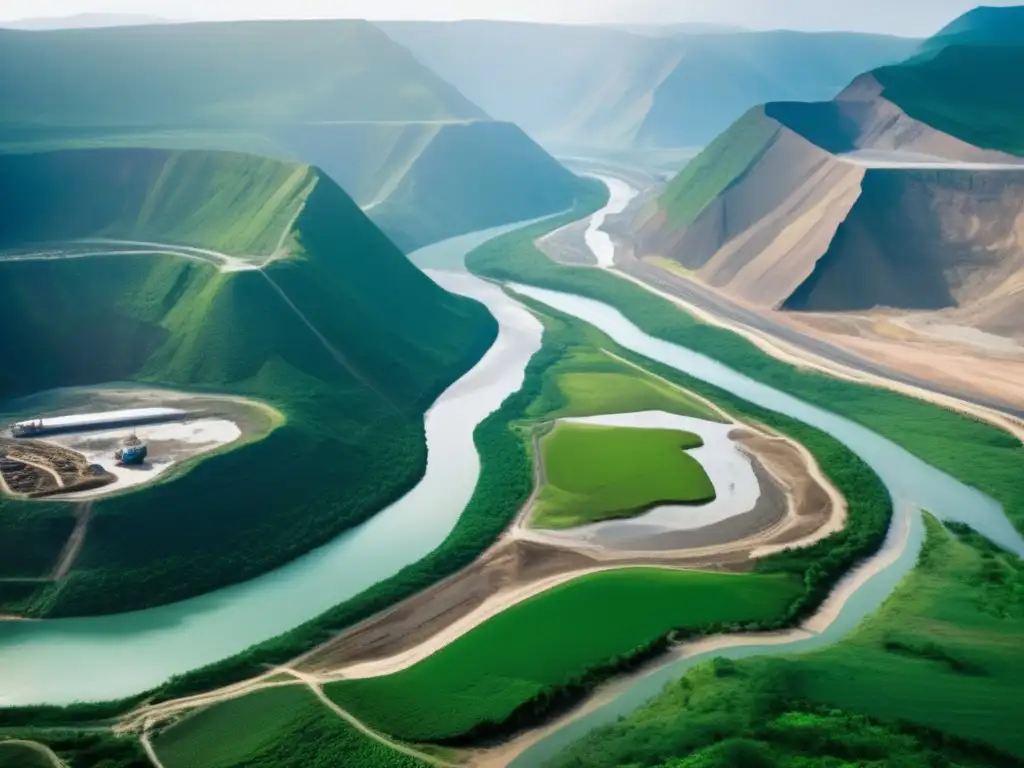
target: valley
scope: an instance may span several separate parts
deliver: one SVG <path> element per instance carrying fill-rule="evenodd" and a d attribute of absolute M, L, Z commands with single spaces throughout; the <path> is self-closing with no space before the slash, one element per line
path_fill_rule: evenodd
<path fill-rule="evenodd" d="M 1024 413 L 1019 288 L 1023 169 L 1014 74 L 1024 35 L 1019 9 L 976 9 L 925 40 L 852 32 L 753 31 L 731 26 L 336 20 L 39 24 L 0 30 L 0 205 L 0 484 L 0 764 L 81 768 L 292 768 L 336 765 L 466 768 L 707 768 L 860 765 L 1017 766 L 1024 758 L 1018 731 L 1021 562 L 1024 557 Z"/>

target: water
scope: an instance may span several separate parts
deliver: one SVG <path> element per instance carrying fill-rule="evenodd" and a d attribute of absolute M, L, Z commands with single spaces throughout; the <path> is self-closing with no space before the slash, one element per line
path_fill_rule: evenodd
<path fill-rule="evenodd" d="M 603 182 L 609 188 L 609 201 L 603 208 L 593 215 L 584 237 L 587 246 L 595 256 L 598 266 L 604 268 L 610 268 L 614 265 L 615 246 L 610 236 L 605 232 L 601 228 L 608 217 L 622 212 L 639 193 L 637 189 L 617 178 L 597 175 L 593 177 Z"/>
<path fill-rule="evenodd" d="M 175 604 L 114 616 L 34 622 L 0 621 L 0 705 L 57 704 L 120 698 L 150 689 L 174 675 L 226 658 L 309 620 L 424 557 L 446 538 L 469 500 L 479 475 L 479 459 L 471 436 L 476 426 L 521 386 L 527 362 L 540 346 L 541 326 L 538 320 L 497 288 L 469 274 L 428 273 L 447 289 L 482 301 L 499 320 L 499 337 L 482 360 L 443 394 L 425 416 L 428 462 L 425 477 L 410 493 L 366 523 L 282 568 L 248 582 Z M 467 250 L 506 228 L 425 249 L 427 256 L 443 255 L 456 267 Z"/>

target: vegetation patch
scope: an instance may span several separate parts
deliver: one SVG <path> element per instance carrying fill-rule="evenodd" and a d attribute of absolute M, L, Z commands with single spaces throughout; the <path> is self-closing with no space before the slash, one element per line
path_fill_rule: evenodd
<path fill-rule="evenodd" d="M 959 536 L 948 533 L 935 520 L 927 518 L 927 538 L 916 569 L 908 575 L 879 612 L 867 619 L 855 632 L 829 648 L 799 656 L 778 658 L 762 657 L 726 663 L 730 674 L 716 674 L 716 665 L 703 665 L 668 687 L 659 698 L 614 725 L 594 731 L 555 763 L 563 768 L 609 768 L 620 765 L 690 767 L 682 758 L 693 753 L 715 755 L 718 740 L 753 739 L 766 760 L 752 765 L 790 765 L 787 759 L 797 755 L 833 757 L 894 765 L 998 765 L 1024 765 L 1024 739 L 1018 726 L 1024 665 L 1018 646 L 1024 633 L 1024 562 L 999 550 L 978 535 L 957 527 Z M 978 587 L 997 569 L 1002 576 L 986 590 Z M 716 758 L 708 766 L 728 765 Z"/>
<path fill-rule="evenodd" d="M 912 117 L 974 145 L 1024 156 L 1024 94 L 1019 86 L 1018 73 L 1024 69 L 1024 45 L 952 45 L 931 56 L 920 57 L 899 65 L 877 69 L 874 74 L 884 88 L 884 97 L 894 102 Z"/>
<path fill-rule="evenodd" d="M 633 568 L 585 576 L 527 601 L 496 616 L 432 656 L 403 672 L 383 677 L 339 682 L 326 687 L 329 696 L 357 717 L 392 735 L 411 740 L 443 741 L 469 735 L 480 735 L 490 728 L 513 725 L 515 719 L 544 710 L 557 689 L 585 682 L 589 671 L 622 660 L 657 641 L 673 630 L 689 630 L 715 625 L 755 622 L 780 614 L 802 590 L 798 580 L 782 575 L 769 577 L 685 572 L 646 568 Z"/>
<path fill-rule="evenodd" d="M 395 751 L 360 733 L 327 707 L 304 685 L 295 685 L 266 689 L 204 709 L 172 726 L 154 740 L 154 748 L 166 768 L 232 768 L 243 765 L 249 768 L 325 768 L 339 766 L 414 768 L 426 764 Z"/>
<path fill-rule="evenodd" d="M 715 496 L 713 485 L 699 462 L 684 451 L 703 446 L 703 441 L 698 435 L 674 430 L 617 428 L 561 422 L 541 442 L 546 479 L 538 497 L 531 524 L 541 528 L 567 528 L 603 520 L 632 517 L 661 504 L 680 503 L 698 504 L 713 500 Z"/>

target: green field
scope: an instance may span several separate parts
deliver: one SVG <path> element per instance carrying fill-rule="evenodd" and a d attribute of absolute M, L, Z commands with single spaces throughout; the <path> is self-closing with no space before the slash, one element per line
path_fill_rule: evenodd
<path fill-rule="evenodd" d="M 885 765 L 1021 765 L 1024 757 L 1024 738 L 1019 727 L 1024 695 L 1024 659 L 1019 650 L 1024 631 L 1024 565 L 971 532 L 959 539 L 928 518 L 927 540 L 917 565 L 880 610 L 840 643 L 810 654 L 777 658 L 764 657 L 732 662 L 721 660 L 695 669 L 652 702 L 615 725 L 593 732 L 555 763 L 563 768 L 613 768 L 620 765 L 657 766 L 678 757 L 670 766 L 725 766 L 731 763 L 713 760 L 688 762 L 680 759 L 694 752 L 716 750 L 715 742 L 744 738 L 755 743 L 731 747 L 762 758 L 752 765 L 801 765 L 794 758 L 835 756 L 859 765 L 885 760 Z"/>
<path fill-rule="evenodd" d="M 604 352 L 581 348 L 565 356 L 545 379 L 546 387 L 544 394 L 531 406 L 531 414 L 540 414 L 552 419 L 647 411 L 661 411 L 713 421 L 722 421 L 722 416 L 712 407 L 691 393 L 641 369 L 618 361 Z"/>
<path fill-rule="evenodd" d="M 700 463 L 684 451 L 703 446 L 703 440 L 696 434 L 672 430 L 628 429 L 560 422 L 541 442 L 546 481 L 539 494 L 530 524 L 539 528 L 568 528 L 604 520 L 632 517 L 661 504 L 678 503 L 702 504 L 715 498 L 715 489 Z"/>
<path fill-rule="evenodd" d="M 344 681 L 326 687 L 330 697 L 355 716 L 392 735 L 416 741 L 448 740 L 484 731 L 543 708 L 556 690 L 581 684 L 600 666 L 615 666 L 621 658 L 655 642 L 672 629 L 697 629 L 713 625 L 754 622 L 779 615 L 801 591 L 801 584 L 791 577 L 728 575 L 633 568 L 580 578 L 507 610 L 425 660 L 400 673 L 373 679 Z"/>
<path fill-rule="evenodd" d="M 274 229 L 294 217 L 299 191 L 312 187 L 289 232 L 290 254 L 260 271 L 220 272 L 210 263 L 164 255 L 0 262 L 0 325 L 19 330 L 0 339 L 0 356 L 15 363 L 0 368 L 0 411 L 10 416 L 13 398 L 58 387 L 127 381 L 250 397 L 278 408 L 287 421 L 267 439 L 206 460 L 180 480 L 100 502 L 75 568 L 60 589 L 43 585 L 28 599 L 22 583 L 1 593 L 0 611 L 15 609 L 38 615 L 77 615 L 128 610 L 176 600 L 256 576 L 326 542 L 394 501 L 419 480 L 426 462 L 422 415 L 439 393 L 481 356 L 493 340 L 497 325 L 481 305 L 446 293 L 418 271 L 335 184 L 310 168 L 217 153 L 177 153 L 158 150 L 108 150 L 102 158 L 86 151 L 0 159 L 0 168 L 18 167 L 18 174 L 0 173 L 0 196 L 20 215 L 3 236 L 26 242 L 59 220 L 63 237 L 120 231 L 123 220 L 141 240 L 173 236 L 216 247 L 260 248 L 282 236 Z M 51 568 L 73 524 L 69 505 L 0 501 L 0 576 L 39 577 Z M 152 515 L 153 509 L 176 510 L 174 515 Z"/>
<path fill-rule="evenodd" d="M 366 768 L 413 768 L 427 764 L 397 752 L 362 735 L 327 707 L 306 686 L 298 685 L 263 690 L 204 709 L 168 729 L 154 740 L 154 748 L 166 768 L 335 768 L 339 766 Z"/>

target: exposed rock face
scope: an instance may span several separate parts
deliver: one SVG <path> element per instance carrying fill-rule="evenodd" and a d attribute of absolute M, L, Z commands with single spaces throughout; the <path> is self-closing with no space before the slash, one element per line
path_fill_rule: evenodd
<path fill-rule="evenodd" d="M 775 103 L 744 117 L 761 128 L 743 135 L 768 137 L 749 165 L 720 192 L 711 197 L 685 227 L 674 222 L 664 199 L 650 203 L 634 220 L 636 256 L 671 258 L 697 279 L 755 307 L 801 311 L 860 311 L 882 306 L 910 310 L 954 309 L 962 322 L 1003 335 L 1024 336 L 1024 158 L 975 147 L 912 118 L 882 96 L 882 88 L 872 74 L 859 78 L 834 101 L 817 104 Z"/>

